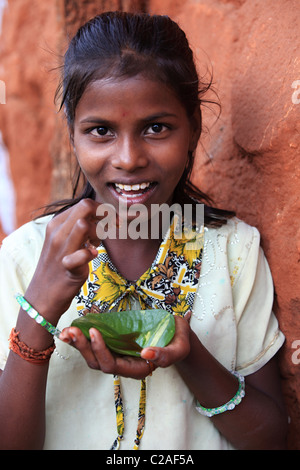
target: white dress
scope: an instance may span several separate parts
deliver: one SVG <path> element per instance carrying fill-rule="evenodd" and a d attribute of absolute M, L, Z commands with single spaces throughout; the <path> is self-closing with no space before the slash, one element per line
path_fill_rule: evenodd
<path fill-rule="evenodd" d="M 260 246 L 260 236 L 256 229 L 233 217 L 222 228 L 206 228 L 201 272 L 191 320 L 191 327 L 204 345 L 228 370 L 235 370 L 246 376 L 258 370 L 270 360 L 282 346 L 284 339 L 272 310 L 273 298 L 273 284 L 269 268 Z M 58 354 L 69 357 L 66 361 L 54 353 L 50 361 L 46 399 L 46 436 L 44 449 L 100 449 L 109 450 L 117 435 L 112 375 L 89 369 L 78 351 L 56 339 Z M 147 380 L 146 425 L 139 449 L 162 450 L 231 449 L 231 445 L 217 430 L 210 419 L 199 414 L 195 407 L 195 399 L 177 372 L 175 366 L 164 369 L 157 369 Z M 0 369 L 4 369 L 8 353 L 8 339 L 11 329 L 15 326 L 19 308 L 14 296 L 17 292 L 24 293 L 33 275 L 42 247 L 49 216 L 26 224 L 4 240 L 0 252 Z M 125 431 L 121 449 L 132 449 L 136 431 L 140 388 L 139 380 L 121 378 L 121 382 L 125 415 Z M 60 329 L 70 325 L 77 314 L 75 299 L 70 308 L 62 317 L 58 325 Z"/>

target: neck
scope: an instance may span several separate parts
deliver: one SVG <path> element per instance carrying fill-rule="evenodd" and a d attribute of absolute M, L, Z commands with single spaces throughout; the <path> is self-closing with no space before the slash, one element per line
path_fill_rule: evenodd
<path fill-rule="evenodd" d="M 163 224 L 163 214 L 159 212 L 158 216 L 148 219 L 139 217 L 128 222 L 121 223 L 113 237 L 108 238 L 103 242 L 110 259 L 121 275 L 127 280 L 132 281 L 139 279 L 151 266 L 155 258 L 160 245 L 166 231 L 170 225 L 170 221 L 169 217 Z"/>
<path fill-rule="evenodd" d="M 110 259 L 121 275 L 126 279 L 130 281 L 135 281 L 141 277 L 152 264 L 155 258 L 161 242 L 159 239 L 139 239 L 135 240 L 128 238 L 126 239 L 106 239 L 103 243 Z"/>

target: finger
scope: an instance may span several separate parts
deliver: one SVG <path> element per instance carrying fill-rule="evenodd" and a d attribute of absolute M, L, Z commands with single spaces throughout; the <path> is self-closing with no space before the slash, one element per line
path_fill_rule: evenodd
<path fill-rule="evenodd" d="M 146 348 L 142 351 L 141 356 L 144 359 L 150 361 L 157 367 L 165 368 L 177 362 L 183 358 L 183 354 L 182 349 L 177 349 L 173 347 L 168 347 L 163 348 Z"/>
<path fill-rule="evenodd" d="M 97 226 L 102 219 L 103 219 L 104 215 L 99 215 L 102 214 L 101 207 L 104 205 L 90 199 L 84 199 L 77 204 L 78 208 L 76 206 L 76 214 L 70 213 L 70 222 L 74 224 L 78 219 L 82 219 L 87 221 L 89 225 L 89 240 L 93 245 L 98 246 L 99 244 L 99 238 L 97 234 Z"/>
<path fill-rule="evenodd" d="M 103 372 L 107 373 L 116 374 L 116 366 L 115 359 L 113 355 L 106 345 L 100 332 L 94 328 L 90 328 L 89 332 L 91 339 L 91 345 L 94 356 L 95 356 L 100 367 Z"/>
<path fill-rule="evenodd" d="M 110 350 L 106 345 L 101 334 L 97 329 L 92 328 L 88 331 L 91 337 L 92 349 L 100 367 L 103 372 L 115 375 L 119 375 L 125 377 L 129 377 L 137 379 L 142 379 L 149 375 L 153 372 L 155 366 L 149 364 L 145 361 L 139 358 L 130 356 L 120 356 L 113 353 Z"/>
<path fill-rule="evenodd" d="M 84 199 L 79 202 L 66 211 L 54 217 L 51 221 L 50 227 L 53 227 L 66 240 L 69 236 L 71 231 L 78 221 L 83 221 L 87 222 L 87 226 L 91 229 L 90 237 L 94 244 L 98 244 L 99 241 L 96 234 L 96 214 L 97 208 L 99 204 L 92 200 L 88 199 Z"/>
<path fill-rule="evenodd" d="M 91 343 L 84 335 L 79 328 L 75 327 L 70 327 L 64 329 L 61 333 L 59 338 L 63 341 L 71 345 L 77 349 L 82 355 L 86 361 L 89 367 L 93 369 L 100 369 L 100 367 L 96 357 L 95 356 L 91 347 Z"/>
<path fill-rule="evenodd" d="M 157 366 L 160 359 L 161 354 L 163 353 L 159 350 L 163 348 L 156 348 L 152 347 L 150 348 L 144 348 L 141 352 L 141 357 L 147 362 L 151 362 L 151 363 L 156 365 Z"/>
<path fill-rule="evenodd" d="M 83 199 L 68 209 L 59 214 L 54 216 L 51 220 L 48 225 L 53 230 L 58 229 L 63 231 L 66 238 L 70 231 L 69 227 L 73 227 L 76 220 L 82 218 L 90 221 L 95 223 L 96 213 L 99 203 L 98 203 L 91 199 L 85 198 L 87 199 Z"/>
<path fill-rule="evenodd" d="M 91 220 L 93 211 L 95 212 L 95 201 L 90 201 L 89 203 L 85 202 L 84 210 L 78 203 L 77 205 L 65 212 L 69 214 L 62 213 L 52 219 L 47 226 L 46 240 L 49 242 L 44 245 L 50 247 L 53 249 L 60 261 L 63 255 L 67 255 L 72 253 L 83 247 L 85 243 L 89 242 L 90 244 L 98 246 L 100 244 L 96 234 L 96 225 Z M 93 249 L 91 245 L 87 247 Z M 89 206 L 89 211 L 86 207 Z"/>
<path fill-rule="evenodd" d="M 86 274 L 85 272 L 88 268 L 87 269 L 87 264 L 98 255 L 97 249 L 88 248 L 90 249 L 84 249 L 78 250 L 74 253 L 64 256 L 62 260 L 62 263 L 65 269 L 71 272 L 75 275 Z M 85 268 L 83 273 L 82 270 L 83 266 Z"/>
<path fill-rule="evenodd" d="M 190 350 L 190 343 L 189 339 L 190 329 L 188 322 L 182 318 L 178 317 L 175 317 L 175 324 L 176 326 L 175 335 L 173 339 L 166 347 L 162 348 L 154 347 L 144 348 L 141 353 L 141 357 L 147 360 L 151 361 L 157 366 L 164 368 L 170 365 L 182 360 L 189 354 Z"/>
<path fill-rule="evenodd" d="M 95 247 L 92 245 L 99 245 L 99 241 L 98 238 L 95 244 L 96 230 L 96 225 L 83 218 L 78 218 L 73 224 L 72 228 L 69 228 L 69 233 L 65 240 L 64 245 L 64 249 L 67 254 L 73 253 L 81 247 L 90 248 Z"/>

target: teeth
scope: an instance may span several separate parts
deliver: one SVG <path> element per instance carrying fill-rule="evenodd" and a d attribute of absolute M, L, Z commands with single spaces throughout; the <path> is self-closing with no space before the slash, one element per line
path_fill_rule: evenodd
<path fill-rule="evenodd" d="M 128 191 L 134 191 L 143 190 L 149 187 L 151 183 L 149 182 L 143 182 L 143 183 L 131 185 L 124 185 L 120 183 L 115 183 L 116 188 L 121 190 Z"/>

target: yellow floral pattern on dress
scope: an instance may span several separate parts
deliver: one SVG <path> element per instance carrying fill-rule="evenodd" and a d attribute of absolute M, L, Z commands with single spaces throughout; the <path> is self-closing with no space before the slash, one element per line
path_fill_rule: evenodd
<path fill-rule="evenodd" d="M 201 269 L 204 238 L 204 227 L 200 230 L 183 229 L 180 237 L 176 237 L 176 222 L 174 219 L 169 230 L 160 246 L 158 253 L 151 267 L 134 283 L 127 281 L 117 270 L 111 262 L 103 245 L 98 248 L 99 256 L 90 263 L 90 272 L 89 277 L 78 296 L 78 311 L 84 314 L 90 311 L 127 310 L 131 308 L 132 297 L 138 300 L 142 309 L 151 308 L 162 308 L 173 314 L 185 314 L 192 309 Z"/>
<path fill-rule="evenodd" d="M 101 300 L 102 301 L 111 303 L 119 297 L 125 292 L 126 288 L 126 283 L 124 279 L 119 276 L 117 272 L 113 271 L 107 263 L 101 263 L 100 267 L 92 273 L 97 277 L 95 284 L 98 288 L 93 299 L 93 301 Z"/>

